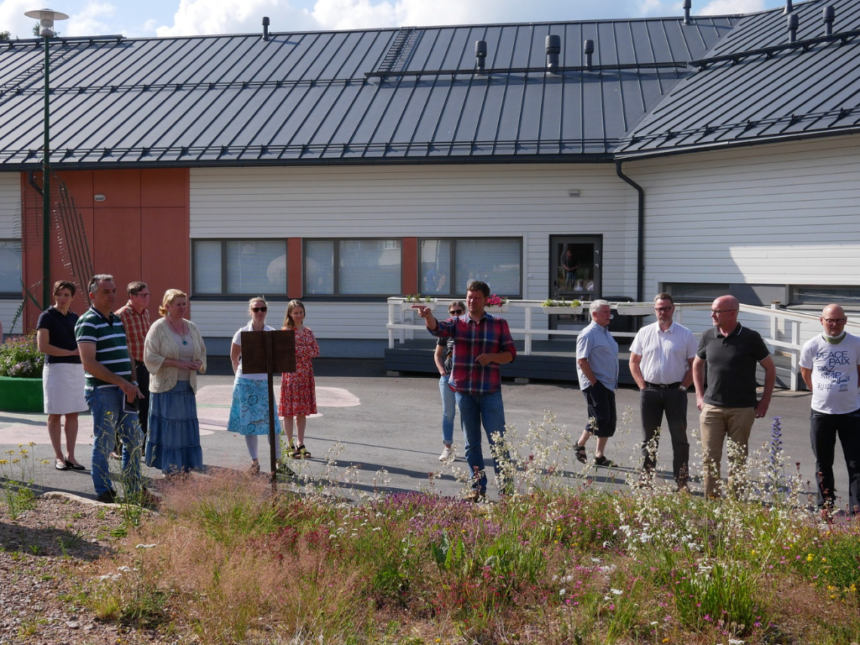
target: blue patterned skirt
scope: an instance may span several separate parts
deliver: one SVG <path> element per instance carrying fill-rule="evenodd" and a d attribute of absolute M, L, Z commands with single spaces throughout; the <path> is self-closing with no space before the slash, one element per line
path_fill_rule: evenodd
<path fill-rule="evenodd" d="M 178 381 L 175 387 L 166 393 L 150 393 L 149 420 L 145 458 L 147 466 L 161 469 L 165 474 L 173 472 L 202 468 L 203 464 L 195 394 L 188 381 Z"/>
<path fill-rule="evenodd" d="M 269 430 L 268 385 L 267 380 L 255 380 L 244 378 L 236 378 L 234 383 L 233 396 L 228 425 L 228 431 L 238 433 L 242 435 L 267 435 Z"/>

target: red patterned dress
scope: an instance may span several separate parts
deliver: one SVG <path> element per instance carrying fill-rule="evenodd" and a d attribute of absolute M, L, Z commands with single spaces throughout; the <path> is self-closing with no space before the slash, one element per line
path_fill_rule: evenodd
<path fill-rule="evenodd" d="M 296 372 L 282 374 L 279 412 L 279 416 L 305 416 L 317 413 L 314 377 L 312 363 L 312 359 L 319 356 L 319 348 L 313 332 L 308 327 L 303 327 L 300 331 L 296 331 Z"/>

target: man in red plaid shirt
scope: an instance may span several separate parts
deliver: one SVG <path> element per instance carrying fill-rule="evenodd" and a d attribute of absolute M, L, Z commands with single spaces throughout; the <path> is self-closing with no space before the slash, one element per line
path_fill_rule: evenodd
<path fill-rule="evenodd" d="M 503 319 L 486 313 L 485 308 L 491 290 L 485 282 L 474 280 L 468 283 L 466 301 L 468 313 L 445 321 L 438 321 L 427 307 L 415 305 L 433 336 L 455 339 L 449 385 L 454 390 L 465 440 L 465 457 L 474 475 L 473 490 L 466 498 L 477 502 L 486 496 L 487 481 L 481 443 L 481 427 L 482 423 L 492 450 L 495 438 L 503 438 L 505 430 L 505 420 L 501 389 L 500 365 L 512 362 L 517 355 L 507 322 Z M 500 488 L 504 494 L 511 488 L 513 482 L 506 482 L 500 477 Z M 498 478 L 500 474 L 499 460 L 494 459 L 494 468 Z"/>
<path fill-rule="evenodd" d="M 138 386 L 144 397 L 138 401 L 139 419 L 140 425 L 145 442 L 148 425 L 149 373 L 143 362 L 144 341 L 150 327 L 150 315 L 147 308 L 150 300 L 150 290 L 145 282 L 136 281 L 128 284 L 127 290 L 129 302 L 115 313 L 120 318 L 126 333 L 129 353 L 133 359 L 136 367 L 136 378 Z"/>

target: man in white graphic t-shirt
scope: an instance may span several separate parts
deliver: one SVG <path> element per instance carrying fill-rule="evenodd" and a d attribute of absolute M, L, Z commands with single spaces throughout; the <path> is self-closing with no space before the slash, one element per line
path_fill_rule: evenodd
<path fill-rule="evenodd" d="M 832 512 L 836 496 L 833 469 L 835 442 L 838 435 L 842 446 L 849 477 L 849 513 L 860 513 L 860 391 L 857 386 L 860 381 L 860 338 L 844 332 L 847 316 L 841 305 L 831 304 L 824 308 L 820 321 L 825 331 L 807 342 L 802 349 L 800 360 L 802 378 L 812 393 L 811 442 L 816 461 L 816 476 L 818 484 L 818 502 L 823 511 Z"/>

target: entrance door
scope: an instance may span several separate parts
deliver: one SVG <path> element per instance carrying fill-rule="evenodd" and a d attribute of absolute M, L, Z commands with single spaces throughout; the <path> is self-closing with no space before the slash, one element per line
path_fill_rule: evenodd
<path fill-rule="evenodd" d="M 550 236 L 550 292 L 547 297 L 557 300 L 580 300 L 583 304 L 602 297 L 602 236 L 569 235 L 569 236 Z M 565 328 L 586 321 L 587 317 L 571 315 L 552 315 L 550 328 L 555 329 Z"/>

